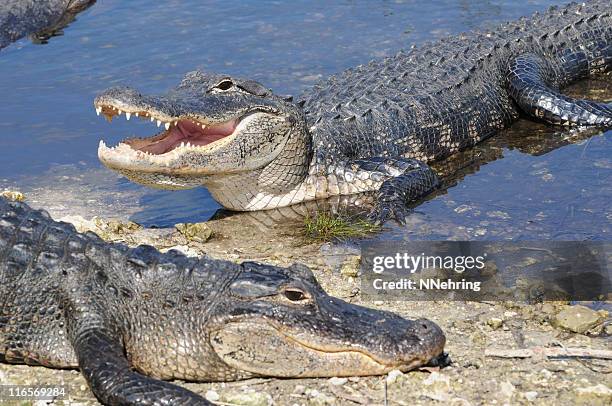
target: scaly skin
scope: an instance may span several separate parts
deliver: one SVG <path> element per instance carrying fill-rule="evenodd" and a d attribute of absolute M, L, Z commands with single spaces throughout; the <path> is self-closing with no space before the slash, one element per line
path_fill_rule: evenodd
<path fill-rule="evenodd" d="M 349 304 L 326 294 L 308 269 L 302 266 L 283 268 L 253 263 L 238 264 L 204 258 L 188 258 L 177 252 L 162 254 L 152 247 L 142 246 L 132 249 L 119 245 L 105 243 L 94 234 L 78 234 L 70 224 L 54 222 L 44 211 L 34 211 L 24 204 L 8 202 L 0 197 L 0 359 L 8 362 L 62 368 L 80 368 L 94 393 L 102 403 L 113 405 L 208 405 L 200 396 L 161 380 L 222 381 L 262 376 L 283 377 L 345 376 L 383 374 L 393 369 L 409 370 L 435 360 L 444 352 L 445 336 L 437 325 L 426 319 L 408 320 L 391 313 Z"/>
<path fill-rule="evenodd" d="M 29 34 L 36 34 L 36 38 L 47 38 L 63 28 L 73 21 L 78 13 L 94 4 L 96 0 L 3 0 L 0 4 L 0 49 L 6 47 L 11 43 Z"/>
<path fill-rule="evenodd" d="M 462 34 L 345 71 L 316 85 L 302 94 L 297 103 L 281 98 L 256 82 L 199 72 L 189 73 L 180 85 L 166 95 L 148 96 L 128 88 L 111 88 L 95 99 L 96 109 L 109 117 L 126 112 L 166 123 L 169 130 L 152 139 L 128 140 L 113 149 L 100 144 L 99 157 L 104 164 L 139 183 L 161 188 L 186 188 L 204 184 L 221 205 L 232 210 L 253 210 L 270 209 L 316 199 L 374 191 L 379 195 L 372 217 L 382 222 L 391 217 L 401 222 L 407 214 L 406 205 L 433 190 L 439 181 L 427 164 L 474 145 L 514 123 L 522 113 L 551 124 L 612 127 L 612 105 L 569 98 L 559 93 L 560 88 L 587 76 L 610 73 L 612 65 L 612 18 L 609 0 L 592 0 L 583 5 L 573 4 L 500 26 L 495 30 Z M 237 122 L 245 123 L 228 135 L 227 129 Z M 196 145 L 179 146 L 179 140 Z"/>

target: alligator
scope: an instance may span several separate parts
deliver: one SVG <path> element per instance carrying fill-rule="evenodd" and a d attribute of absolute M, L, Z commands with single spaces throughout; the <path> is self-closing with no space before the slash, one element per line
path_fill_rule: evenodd
<path fill-rule="evenodd" d="M 103 164 L 138 183 L 164 189 L 181 189 L 204 185 L 219 204 L 230 210 L 249 211 L 277 208 L 309 200 L 373 191 L 377 192 L 377 203 L 370 216 L 381 223 L 390 218 L 402 222 L 409 213 L 409 204 L 435 189 L 439 181 L 428 163 L 441 160 L 458 151 L 470 147 L 509 126 L 522 114 L 554 125 L 612 127 L 612 105 L 568 97 L 559 92 L 563 87 L 584 77 L 610 73 L 612 65 L 612 17 L 609 0 L 593 0 L 582 4 L 575 3 L 501 25 L 493 30 L 481 30 L 450 37 L 345 71 L 319 83 L 296 99 L 277 95 L 263 85 L 252 80 L 198 71 L 188 73 L 177 87 L 162 95 L 144 95 L 129 87 L 115 87 L 105 90 L 94 99 L 96 111 L 110 119 L 117 115 L 136 116 L 164 126 L 166 130 L 149 138 L 129 138 L 112 148 L 100 141 L 98 155 Z"/>
<path fill-rule="evenodd" d="M 77 14 L 94 4 L 96 0 L 3 0 L 0 4 L 0 49 L 27 35 L 33 35 L 34 42 L 45 42 L 49 37 L 60 34 L 61 30 L 73 21 Z"/>
<path fill-rule="evenodd" d="M 426 364 L 435 365 L 447 359 L 444 353 L 445 335 L 435 323 L 426 319 L 409 320 L 392 313 L 351 304 L 326 294 L 308 268 L 300 264 L 285 268 L 250 262 L 236 263 L 205 258 L 186 257 L 177 251 L 161 253 L 151 246 L 128 247 L 104 242 L 95 233 L 79 234 L 71 224 L 53 221 L 46 212 L 33 210 L 24 203 L 12 202 L 0 198 L 0 361 L 60 368 L 80 368 L 94 394 L 102 403 L 112 405 L 210 405 L 202 396 L 161 380 L 212 381 L 240 380 L 255 377 L 319 377 L 379 375 L 395 369 L 407 371 Z"/>

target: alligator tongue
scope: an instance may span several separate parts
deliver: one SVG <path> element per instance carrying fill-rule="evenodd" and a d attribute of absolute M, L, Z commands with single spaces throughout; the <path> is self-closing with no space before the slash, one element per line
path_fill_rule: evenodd
<path fill-rule="evenodd" d="M 161 139 L 157 139 L 151 143 L 146 145 L 137 147 L 140 150 L 156 155 L 163 154 L 172 150 L 179 146 L 181 142 L 188 142 L 192 145 L 203 146 L 211 143 L 232 134 L 236 126 L 236 120 L 232 120 L 218 125 L 202 128 L 194 122 L 187 120 L 180 120 L 177 125 L 170 128 Z"/>

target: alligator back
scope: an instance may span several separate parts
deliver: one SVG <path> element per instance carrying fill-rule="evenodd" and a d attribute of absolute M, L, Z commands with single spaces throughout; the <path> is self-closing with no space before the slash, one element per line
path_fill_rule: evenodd
<path fill-rule="evenodd" d="M 76 357 L 67 338 L 62 299 L 62 289 L 67 279 L 72 277 L 66 266 L 60 266 L 61 262 L 84 260 L 70 257 L 73 253 L 69 250 L 76 245 L 86 246 L 84 238 L 77 235 L 73 227 L 64 223 L 52 223 L 47 213 L 30 210 L 17 203 L 10 203 L 0 197 L 0 357 L 6 361 L 58 367 L 77 367 Z"/>
<path fill-rule="evenodd" d="M 347 70 L 320 83 L 305 92 L 301 97 L 320 161 L 363 158 L 374 156 L 402 156 L 427 161 L 438 160 L 491 136 L 517 119 L 520 112 L 508 93 L 506 84 L 510 61 L 522 54 L 531 53 L 544 57 L 553 69 L 550 86 L 557 88 L 587 75 L 609 70 L 612 64 L 612 19 L 609 0 L 595 0 L 582 4 L 573 3 L 563 8 L 554 7 L 544 13 L 501 25 L 492 30 L 466 33 L 425 44 L 421 47 Z"/>
<path fill-rule="evenodd" d="M 207 355 L 209 348 L 198 348 L 200 342 L 191 344 L 192 354 L 185 353 L 183 344 L 206 324 L 209 310 L 241 268 L 234 263 L 186 257 L 175 251 L 163 254 L 148 245 L 130 249 L 123 245 L 106 243 L 93 233 L 79 234 L 71 224 L 54 222 L 46 212 L 33 210 L 24 204 L 6 201 L 0 198 L 0 353 L 7 362 L 35 364 L 56 367 L 76 367 L 77 363 L 71 341 L 70 316 L 85 311 L 93 311 L 116 329 L 123 342 L 127 354 L 135 367 L 154 376 L 169 378 L 175 377 L 188 378 L 167 367 L 169 357 L 178 366 Z M 202 336 L 201 346 L 208 345 Z"/>

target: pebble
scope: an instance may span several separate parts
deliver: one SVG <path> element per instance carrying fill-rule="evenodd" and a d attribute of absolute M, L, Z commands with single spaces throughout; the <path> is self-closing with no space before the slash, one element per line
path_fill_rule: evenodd
<path fill-rule="evenodd" d="M 175 227 L 187 240 L 200 243 L 204 243 L 212 237 L 213 233 L 212 229 L 205 223 L 180 223 L 175 225 Z"/>
<path fill-rule="evenodd" d="M 495 330 L 500 328 L 503 324 L 503 320 L 500 318 L 496 318 L 494 317 L 487 320 L 487 325 L 488 325 L 493 329 Z"/>
<path fill-rule="evenodd" d="M 348 378 L 345 378 L 333 377 L 329 379 L 329 383 L 332 385 L 336 386 L 340 386 L 345 384 L 348 382 Z"/>
<path fill-rule="evenodd" d="M 532 402 L 537 398 L 538 394 L 538 392 L 532 391 L 528 391 L 530 392 L 526 392 L 523 394 L 526 399 L 531 402 Z"/>
<path fill-rule="evenodd" d="M 403 373 L 399 370 L 393 370 L 389 372 L 386 378 L 386 381 L 388 385 L 395 383 L 400 376 L 403 376 Z"/>
<path fill-rule="evenodd" d="M 612 404 L 612 389 L 605 385 L 600 383 L 594 386 L 579 388 L 576 390 L 577 396 L 582 401 L 587 402 L 590 404 Z"/>
<path fill-rule="evenodd" d="M 0 192 L 0 197 L 3 197 L 9 200 L 11 200 L 21 202 L 25 201 L 25 196 L 23 193 L 16 191 L 12 191 L 7 190 Z"/>
<path fill-rule="evenodd" d="M 557 314 L 552 323 L 557 327 L 577 333 L 583 333 L 599 324 L 603 321 L 602 315 L 595 311 L 587 307 L 580 305 L 576 305 L 572 306 L 568 306 Z"/>
<path fill-rule="evenodd" d="M 228 403 L 233 405 L 250 406 L 272 406 L 274 402 L 273 402 L 272 398 L 268 393 L 252 391 L 253 392 L 245 392 L 241 393 L 231 394 L 224 396 L 223 402 Z"/>
<path fill-rule="evenodd" d="M 212 390 L 208 390 L 205 394 L 205 398 L 209 401 L 214 402 L 219 400 L 220 398 L 219 394 L 216 391 Z"/>
<path fill-rule="evenodd" d="M 513 395 L 516 389 L 514 385 L 511 383 L 507 381 L 500 383 L 500 393 L 506 398 L 510 399 Z"/>

